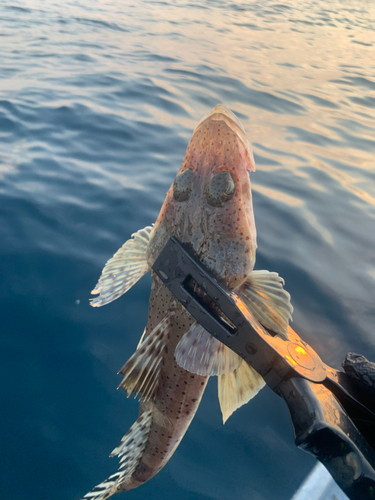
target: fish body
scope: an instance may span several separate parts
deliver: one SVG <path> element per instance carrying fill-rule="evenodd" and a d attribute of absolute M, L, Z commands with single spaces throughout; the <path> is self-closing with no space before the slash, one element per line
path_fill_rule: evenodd
<path fill-rule="evenodd" d="M 155 224 L 134 234 L 106 265 L 93 293 L 99 294 L 92 302 L 92 306 L 101 306 L 112 301 L 124 293 L 147 271 L 151 271 L 153 280 L 146 329 L 137 350 L 120 371 L 125 376 L 120 385 L 129 394 L 140 394 L 139 418 L 112 453 L 120 457 L 120 469 L 83 498 L 104 500 L 116 492 L 136 488 L 155 475 L 169 460 L 185 433 L 198 407 L 210 375 L 218 375 L 219 397 L 224 420 L 237 408 L 253 397 L 264 384 L 263 379 L 235 354 L 207 333 L 176 300 L 152 270 L 152 265 L 172 234 L 189 247 L 204 264 L 231 288 L 242 296 L 257 320 L 280 335 L 287 336 L 288 322 L 292 311 L 288 294 L 284 291 L 278 274 L 265 271 L 253 271 L 256 248 L 256 232 L 248 170 L 255 170 L 253 155 L 244 130 L 238 119 L 224 106 L 218 105 L 200 122 L 193 134 L 180 169 L 167 195 Z"/>
<path fill-rule="evenodd" d="M 174 351 L 184 332 L 190 328 L 194 321 L 180 304 L 176 304 L 175 299 L 162 283 L 154 281 L 150 298 L 150 311 L 148 321 L 148 327 L 151 331 L 160 321 L 167 311 L 173 312 L 170 322 L 170 326 L 167 340 L 163 351 L 158 383 L 158 389 L 153 401 L 140 402 L 140 415 L 148 410 L 152 412 L 152 422 L 146 446 L 138 465 L 128 482 L 122 486 L 124 490 L 132 489 L 145 482 L 156 474 L 166 464 L 179 444 L 198 408 L 209 377 L 197 375 L 187 371 L 179 366 L 174 357 Z"/>

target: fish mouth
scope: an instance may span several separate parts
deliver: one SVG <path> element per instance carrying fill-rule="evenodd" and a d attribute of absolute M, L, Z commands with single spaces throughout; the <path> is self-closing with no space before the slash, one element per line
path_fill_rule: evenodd
<path fill-rule="evenodd" d="M 238 128 L 245 135 L 245 131 L 240 121 L 235 114 L 231 111 L 223 104 L 218 104 L 205 116 L 201 120 L 198 124 L 196 128 L 197 129 L 206 122 L 210 120 L 221 120 L 225 121 L 230 128 L 235 132 L 238 133 Z"/>
<path fill-rule="evenodd" d="M 254 171 L 255 171 L 255 163 L 251 146 L 243 126 L 238 117 L 223 104 L 218 104 L 204 117 L 202 119 L 197 126 L 194 132 L 200 128 L 203 125 L 212 120 L 219 121 L 224 121 L 229 128 L 236 134 L 244 146 L 247 153 L 248 161 L 248 169 Z"/>

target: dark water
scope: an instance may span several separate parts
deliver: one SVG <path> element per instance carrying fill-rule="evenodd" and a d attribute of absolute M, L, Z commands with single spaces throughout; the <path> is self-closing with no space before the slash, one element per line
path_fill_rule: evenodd
<path fill-rule="evenodd" d="M 293 327 L 319 352 L 325 361 L 337 367 L 349 349 L 375 359 L 375 256 L 375 7 L 372 0 L 312 1 L 165 1 L 87 0 L 60 2 L 2 0 L 0 7 L 0 214 L 1 339 L 0 366 L 2 379 L 0 497 L 15 500 L 76 500 L 118 468 L 116 459 L 106 458 L 136 417 L 138 404 L 115 390 L 120 380 L 116 372 L 133 352 L 145 325 L 150 277 L 143 278 L 125 297 L 101 309 L 90 308 L 87 300 L 105 262 L 133 232 L 154 222 L 168 188 L 181 163 L 191 132 L 201 117 L 221 101 L 239 115 L 253 144 L 257 170 L 252 176 L 258 237 L 257 267 L 277 271 L 284 277 L 295 308 Z M 222 426 L 217 397 L 217 383 L 213 378 L 190 429 L 171 461 L 158 476 L 138 490 L 123 494 L 117 498 L 248 500 L 289 499 L 315 461 L 294 447 L 289 417 L 283 403 L 266 388 Z"/>

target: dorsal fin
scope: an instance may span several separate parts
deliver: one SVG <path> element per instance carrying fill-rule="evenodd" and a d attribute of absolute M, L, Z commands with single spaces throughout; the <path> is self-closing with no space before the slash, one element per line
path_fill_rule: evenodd
<path fill-rule="evenodd" d="M 143 342 L 143 341 L 145 337 L 147 328 L 145 327 L 143 332 L 139 341 L 136 349 L 138 350 L 138 349 Z"/>
<path fill-rule="evenodd" d="M 216 339 L 201 326 L 195 322 L 184 335 L 178 344 L 175 351 L 175 357 L 179 366 L 190 372 L 203 376 L 219 375 L 225 373 L 235 370 L 241 363 L 241 358 L 230 349 Z"/>
<path fill-rule="evenodd" d="M 125 364 L 119 372 L 124 376 L 124 380 L 120 383 L 119 388 L 125 389 L 129 397 L 132 392 L 135 392 L 135 397 L 141 392 L 140 401 L 144 402 L 154 398 L 157 389 L 163 350 L 165 346 L 165 342 L 170 325 L 170 316 L 174 313 L 169 313 L 154 329 L 138 347 L 136 351 Z"/>
<path fill-rule="evenodd" d="M 99 296 L 90 301 L 91 306 L 96 307 L 100 307 L 118 298 L 131 288 L 148 270 L 147 257 L 147 249 L 152 229 L 152 226 L 148 226 L 131 235 L 133 237 L 127 241 L 123 245 L 106 264 L 102 272 L 96 287 L 92 290 L 91 294 L 99 294 Z"/>
<path fill-rule="evenodd" d="M 127 433 L 122 439 L 120 445 L 114 449 L 110 456 L 120 456 L 120 464 L 119 471 L 98 485 L 83 497 L 87 500 L 105 500 L 114 494 L 122 490 L 121 486 L 126 484 L 130 479 L 136 468 L 144 451 L 147 441 L 151 426 L 152 418 L 152 409 L 141 414 L 140 416 Z"/>

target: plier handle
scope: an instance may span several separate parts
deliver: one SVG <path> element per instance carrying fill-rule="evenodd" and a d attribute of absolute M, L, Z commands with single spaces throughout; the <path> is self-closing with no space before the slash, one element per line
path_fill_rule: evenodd
<path fill-rule="evenodd" d="M 320 460 L 346 495 L 353 500 L 375 500 L 375 401 L 372 405 L 344 372 L 336 370 L 326 365 L 314 350 L 289 327 L 289 340 L 285 340 L 265 328 L 255 319 L 242 300 L 202 264 L 176 237 L 172 236 L 154 263 L 153 270 L 176 298 L 198 322 L 212 335 L 235 352 L 254 368 L 264 379 L 268 386 L 287 403 L 293 425 L 296 445 Z"/>

